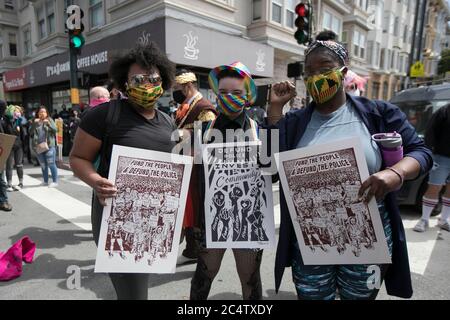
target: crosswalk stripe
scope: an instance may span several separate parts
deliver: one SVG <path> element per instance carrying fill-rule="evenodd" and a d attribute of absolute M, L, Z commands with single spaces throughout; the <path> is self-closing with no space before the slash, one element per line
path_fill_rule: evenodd
<path fill-rule="evenodd" d="M 82 229 L 90 232 L 92 229 L 91 223 L 85 223 L 77 221 L 90 216 L 91 209 L 90 206 L 78 200 L 55 188 L 39 187 L 42 181 L 31 177 L 27 174 L 24 175 L 24 184 L 26 187 L 20 191 L 20 192 L 49 210 Z"/>
<path fill-rule="evenodd" d="M 413 231 L 413 229 L 418 220 L 404 220 L 403 222 L 406 233 L 408 251 L 410 266 L 411 271 L 417 274 L 424 275 L 427 267 L 432 255 L 438 237 L 437 233 L 437 229 L 431 228 L 426 232 L 420 233 Z M 434 226 L 438 220 L 435 218 L 430 219 L 430 226 Z"/>

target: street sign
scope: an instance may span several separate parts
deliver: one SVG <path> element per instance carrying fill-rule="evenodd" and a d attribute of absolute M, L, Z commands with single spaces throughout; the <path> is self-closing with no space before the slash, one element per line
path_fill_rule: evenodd
<path fill-rule="evenodd" d="M 81 8 L 76 5 L 72 5 L 67 8 L 66 12 L 69 16 L 67 20 L 66 21 L 66 26 L 68 30 L 77 30 L 81 29 L 81 23 L 82 15 L 81 17 L 82 12 Z"/>
<path fill-rule="evenodd" d="M 425 76 L 424 67 L 423 63 L 421 61 L 417 61 L 411 66 L 410 73 L 410 77 L 413 78 L 423 77 Z"/>

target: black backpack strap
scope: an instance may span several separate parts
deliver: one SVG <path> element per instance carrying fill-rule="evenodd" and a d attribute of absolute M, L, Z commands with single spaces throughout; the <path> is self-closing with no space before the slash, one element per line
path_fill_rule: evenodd
<path fill-rule="evenodd" d="M 121 110 L 121 104 L 119 99 L 115 100 L 111 100 L 108 107 L 108 111 L 107 116 L 105 121 L 106 127 L 105 133 L 103 137 L 100 155 L 100 164 L 98 169 L 98 173 L 103 177 L 107 177 L 109 169 L 109 165 L 108 154 L 110 147 L 111 149 L 110 142 L 110 137 L 117 124 L 118 124 Z"/>

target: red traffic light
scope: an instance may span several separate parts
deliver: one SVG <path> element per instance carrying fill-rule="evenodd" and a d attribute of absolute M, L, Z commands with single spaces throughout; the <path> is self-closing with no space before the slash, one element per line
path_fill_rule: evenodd
<path fill-rule="evenodd" d="M 300 3 L 296 6 L 295 10 L 296 14 L 301 17 L 308 17 L 309 13 L 309 11 L 308 4 L 302 3 Z"/>

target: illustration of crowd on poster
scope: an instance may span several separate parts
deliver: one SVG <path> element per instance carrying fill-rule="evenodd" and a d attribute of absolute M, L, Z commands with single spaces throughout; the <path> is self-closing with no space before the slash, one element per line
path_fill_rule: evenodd
<path fill-rule="evenodd" d="M 207 179 L 205 203 L 205 217 L 208 248 L 265 248 L 274 246 L 274 236 L 275 232 L 272 193 L 272 183 L 270 175 L 263 175 L 258 164 L 258 143 L 248 142 L 250 143 L 222 144 L 212 144 L 207 146 L 204 153 L 205 169 L 205 175 Z"/>
<path fill-rule="evenodd" d="M 137 265 L 147 264 L 151 268 L 157 263 L 167 259 L 170 254 L 176 258 L 178 249 L 179 233 L 176 238 L 177 221 L 182 221 L 184 209 L 182 186 L 185 173 L 185 165 L 125 156 L 118 157 L 115 179 L 115 184 L 118 191 L 117 196 L 110 207 L 105 227 L 106 232 L 102 248 L 103 253 L 107 252 L 109 259 L 116 261 L 118 256 L 123 261 L 130 259 Z M 183 211 L 179 211 L 182 203 Z"/>
<path fill-rule="evenodd" d="M 389 259 L 384 251 L 385 246 L 379 244 L 386 244 L 379 214 L 376 206 L 371 208 L 358 199 L 358 193 L 363 179 L 361 175 L 353 148 L 345 148 L 340 150 L 292 159 L 281 162 L 295 214 L 290 213 L 295 225 L 298 229 L 297 237 L 301 237 L 301 242 L 311 255 L 317 257 L 315 264 L 359 263 L 371 256 L 375 259 L 382 257 Z M 357 260 L 362 256 L 365 256 L 362 260 Z M 326 262 L 334 259 L 333 263 Z M 302 254 L 307 253 L 304 249 Z"/>

